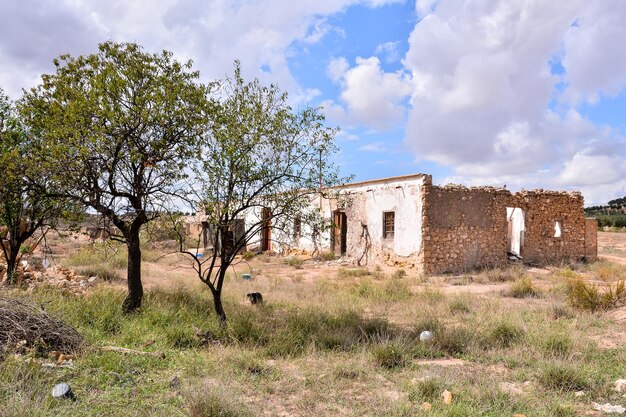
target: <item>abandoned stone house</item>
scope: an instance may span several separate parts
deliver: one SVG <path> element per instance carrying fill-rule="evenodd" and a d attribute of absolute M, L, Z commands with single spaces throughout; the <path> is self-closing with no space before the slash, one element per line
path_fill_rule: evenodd
<path fill-rule="evenodd" d="M 432 184 L 432 176 L 423 174 L 410 175 L 355 183 L 342 187 L 342 191 L 349 196 L 347 204 L 328 199 L 313 201 L 334 226 L 321 241 L 322 248 L 333 251 L 339 256 L 345 256 L 361 266 L 381 262 L 415 268 L 427 274 L 464 271 L 476 268 L 502 265 L 512 258 L 521 258 L 527 264 L 544 264 L 569 260 L 594 260 L 597 255 L 597 220 L 584 218 L 583 196 L 577 192 L 535 190 L 513 193 L 505 188 L 483 187 L 467 187 L 456 185 L 437 186 Z M 261 231 L 258 240 L 260 250 L 280 250 L 279 239 L 273 239 L 271 226 Z M 311 251 L 314 243 L 303 233 L 298 233 L 291 246 Z"/>

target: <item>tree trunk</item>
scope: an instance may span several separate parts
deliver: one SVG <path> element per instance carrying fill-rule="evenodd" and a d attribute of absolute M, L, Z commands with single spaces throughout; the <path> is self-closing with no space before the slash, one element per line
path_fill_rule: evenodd
<path fill-rule="evenodd" d="M 15 284 L 15 274 L 17 265 L 17 261 L 19 249 L 14 249 L 11 244 L 9 250 L 9 255 L 7 261 L 7 275 L 6 284 L 10 286 Z"/>
<path fill-rule="evenodd" d="M 127 313 L 131 312 L 141 307 L 141 303 L 143 295 L 143 289 L 141 279 L 141 252 L 139 234 L 139 228 L 131 227 L 127 236 L 125 236 L 128 250 L 128 266 L 127 275 L 128 293 L 126 298 L 123 303 L 123 311 Z"/>
<path fill-rule="evenodd" d="M 223 307 L 221 299 L 221 291 L 216 290 L 212 290 L 212 293 L 214 301 L 214 307 L 215 311 L 218 316 L 220 323 L 221 326 L 226 326 L 227 320 L 227 318 L 224 310 Z"/>

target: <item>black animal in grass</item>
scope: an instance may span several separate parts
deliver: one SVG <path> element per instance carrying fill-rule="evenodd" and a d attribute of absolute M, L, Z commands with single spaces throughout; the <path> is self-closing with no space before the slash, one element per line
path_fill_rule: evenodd
<path fill-rule="evenodd" d="M 263 304 L 263 298 L 261 293 L 259 292 L 257 292 L 247 293 L 247 297 L 252 305 L 259 305 Z"/>

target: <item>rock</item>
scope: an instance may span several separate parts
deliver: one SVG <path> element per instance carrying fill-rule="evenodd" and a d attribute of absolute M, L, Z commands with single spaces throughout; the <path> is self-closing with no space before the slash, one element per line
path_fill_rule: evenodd
<path fill-rule="evenodd" d="M 426 411 L 430 411 L 432 408 L 432 404 L 428 402 L 424 402 L 421 407 L 421 410 Z"/>
<path fill-rule="evenodd" d="M 625 392 L 626 392 L 626 379 L 618 379 L 615 383 L 615 390 L 620 393 Z"/>
<path fill-rule="evenodd" d="M 594 408 L 594 409 L 608 414 L 613 413 L 618 414 L 622 414 L 626 413 L 626 408 L 623 407 L 618 405 L 613 405 L 609 403 L 601 404 L 599 404 L 594 402 L 592 403 Z"/>
<path fill-rule="evenodd" d="M 67 399 L 74 400 L 76 399 L 70 387 L 67 383 L 62 383 L 55 385 L 52 390 L 52 397 L 56 399 Z"/>
<path fill-rule="evenodd" d="M 512 417 L 526 417 L 526 415 L 522 414 L 514 414 L 514 416 Z"/>
<path fill-rule="evenodd" d="M 449 405 L 452 403 L 452 399 L 453 397 L 452 393 L 445 389 L 441 395 L 444 404 Z"/>
<path fill-rule="evenodd" d="M 93 277 L 89 277 L 88 280 L 87 280 L 90 285 L 95 285 L 99 280 L 100 279 L 96 276 L 91 276 Z"/>
<path fill-rule="evenodd" d="M 585 395 L 585 392 L 583 391 L 576 391 L 574 395 L 576 396 L 574 397 L 581 397 Z"/>
<path fill-rule="evenodd" d="M 419 340 L 423 342 L 423 341 L 427 341 L 432 339 L 433 335 L 431 331 L 425 330 L 427 331 L 423 331 L 420 333 Z"/>

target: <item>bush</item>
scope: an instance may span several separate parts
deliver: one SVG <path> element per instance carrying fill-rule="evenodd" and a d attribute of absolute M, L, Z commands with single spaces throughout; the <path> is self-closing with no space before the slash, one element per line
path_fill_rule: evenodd
<path fill-rule="evenodd" d="M 232 393 L 227 393 L 213 387 L 205 387 L 205 388 L 188 393 L 186 400 L 190 417 L 241 417 L 248 416 L 249 412 L 245 406 L 235 400 L 236 396 L 233 396 Z"/>
<path fill-rule="evenodd" d="M 491 348 L 495 347 L 500 348 L 505 348 L 510 346 L 521 339 L 523 337 L 524 333 L 523 329 L 516 325 L 507 321 L 501 321 L 494 326 L 488 329 L 482 336 L 480 341 L 483 348 Z"/>
<path fill-rule="evenodd" d="M 570 337 L 567 334 L 557 333 L 547 335 L 543 342 L 543 346 L 546 351 L 551 354 L 562 356 L 567 355 L 572 349 L 573 343 Z"/>
<path fill-rule="evenodd" d="M 575 308 L 592 311 L 607 310 L 618 306 L 626 302 L 626 281 L 622 280 L 614 284 L 606 284 L 603 289 L 580 278 L 569 280 L 567 284 L 567 294 L 570 305 Z"/>
<path fill-rule="evenodd" d="M 562 391 L 578 391 L 587 389 L 590 386 L 589 381 L 585 374 L 580 370 L 572 366 L 559 364 L 548 364 L 541 369 L 538 378 L 540 384 L 547 388 Z"/>
<path fill-rule="evenodd" d="M 429 378 L 421 381 L 418 381 L 415 387 L 409 393 L 409 400 L 413 402 L 434 402 L 438 400 L 440 395 L 443 390 L 443 384 L 438 380 L 434 378 Z"/>
<path fill-rule="evenodd" d="M 372 350 L 375 362 L 380 366 L 389 369 L 394 369 L 403 367 L 407 364 L 408 360 L 407 350 L 406 346 L 396 342 L 387 342 L 387 343 L 375 346 Z"/>
<path fill-rule="evenodd" d="M 525 276 L 510 284 L 507 294 L 512 297 L 517 298 L 540 297 L 541 293 L 534 285 L 530 276 Z"/>
<path fill-rule="evenodd" d="M 297 257 L 290 257 L 285 260 L 285 264 L 286 264 L 293 267 L 297 269 L 302 269 L 304 262 L 301 258 Z"/>

